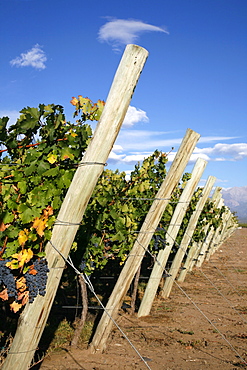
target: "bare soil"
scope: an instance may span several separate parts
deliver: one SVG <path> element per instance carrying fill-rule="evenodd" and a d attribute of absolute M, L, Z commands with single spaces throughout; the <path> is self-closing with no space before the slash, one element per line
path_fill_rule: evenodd
<path fill-rule="evenodd" d="M 180 285 L 189 298 L 175 285 L 168 300 L 157 298 L 150 316 L 139 319 L 134 315 L 121 311 L 117 322 L 146 362 L 145 364 L 127 341 L 117 329 L 113 330 L 106 352 L 102 354 L 93 354 L 85 347 L 72 350 L 68 347 L 59 352 L 51 354 L 45 358 L 41 366 L 41 370 L 99 370 L 112 369 L 125 370 L 130 369 L 175 370 L 186 369 L 190 370 L 213 369 L 221 368 L 222 370 L 246 368 L 247 352 L 247 228 L 236 230 L 233 234 L 210 259 L 209 263 L 204 263 L 201 269 L 196 269 L 186 276 L 186 281 Z"/>

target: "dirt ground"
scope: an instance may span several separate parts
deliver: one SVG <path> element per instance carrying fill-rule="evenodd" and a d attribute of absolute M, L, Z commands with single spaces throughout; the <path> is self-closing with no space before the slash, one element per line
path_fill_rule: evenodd
<path fill-rule="evenodd" d="M 236 230 L 233 234 L 211 258 L 210 262 L 204 263 L 201 269 L 195 269 L 192 273 L 187 274 L 185 282 L 180 285 L 189 298 L 175 285 L 169 298 L 156 300 L 150 316 L 139 319 L 122 311 L 118 319 L 118 324 L 141 355 L 144 362 L 138 355 L 118 330 L 114 330 L 109 341 L 108 347 L 105 353 L 92 355 L 86 348 L 71 350 L 65 347 L 62 352 L 54 353 L 45 358 L 41 366 L 41 370 L 101 370 L 112 369 L 125 370 L 129 369 L 176 370 L 184 369 L 193 370 L 222 368 L 222 370 L 247 368 L 243 361 L 247 361 L 247 240 L 247 228 Z M 211 325 L 204 315 L 213 323 Z"/>

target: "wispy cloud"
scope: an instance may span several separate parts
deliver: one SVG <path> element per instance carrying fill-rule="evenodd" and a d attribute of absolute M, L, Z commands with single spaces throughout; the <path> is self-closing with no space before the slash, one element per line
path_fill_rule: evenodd
<path fill-rule="evenodd" d="M 113 148 L 109 160 L 109 162 L 121 165 L 132 165 L 139 161 L 140 161 L 152 154 L 155 149 L 161 150 L 164 152 L 168 152 L 168 162 L 172 162 L 181 143 L 183 137 L 165 138 L 169 135 L 174 134 L 174 132 L 139 130 L 130 130 L 126 129 L 126 130 L 121 131 L 117 141 L 117 146 Z M 209 162 L 210 161 L 218 162 L 223 161 L 239 161 L 247 157 L 247 143 L 235 143 L 231 144 L 225 143 L 218 143 L 213 146 L 207 147 L 196 147 L 189 161 L 190 164 L 194 163 L 198 158 L 202 158 Z M 199 142 L 201 145 L 220 140 L 223 141 L 232 140 L 236 138 L 234 137 L 207 136 L 209 137 L 202 137 Z M 175 151 L 170 149 L 175 146 Z"/>
<path fill-rule="evenodd" d="M 149 121 L 149 117 L 148 119 L 146 112 L 133 106 L 129 106 L 123 123 L 123 127 L 130 127 L 139 122 L 147 122 Z"/>
<path fill-rule="evenodd" d="M 201 148 L 196 148 L 194 152 L 198 154 L 203 154 L 209 156 L 210 160 L 219 161 L 227 161 L 225 160 L 237 161 L 241 160 L 247 157 L 247 143 L 236 143 L 232 144 L 218 143 L 214 147 L 210 147 L 199 149 Z"/>
<path fill-rule="evenodd" d="M 149 24 L 139 20 L 127 19 L 109 19 L 109 21 L 100 28 L 98 35 L 100 42 L 106 42 L 110 43 L 115 51 L 119 51 L 120 45 L 125 45 L 131 43 L 135 43 L 138 39 L 141 33 L 146 32 L 151 32 L 155 31 L 158 32 L 169 33 L 164 27 L 160 27 Z"/>
<path fill-rule="evenodd" d="M 47 68 L 46 67 L 45 63 L 47 60 L 47 58 L 42 48 L 39 44 L 36 44 L 33 48 L 25 53 L 21 53 L 21 55 L 10 61 L 11 66 L 22 67 L 29 67 L 29 66 L 39 70 Z"/>
<path fill-rule="evenodd" d="M 183 137 L 174 137 L 174 133 L 178 131 L 158 131 L 144 130 L 126 129 L 121 131 L 117 141 L 117 144 L 121 145 L 124 149 L 129 151 L 132 150 L 140 152 L 141 151 L 151 151 L 156 149 L 165 150 L 169 151 L 171 147 L 178 147 L 182 141 Z M 216 141 L 224 141 L 236 139 L 236 137 L 220 136 L 215 136 L 209 137 L 201 137 L 199 143 L 202 144 L 207 143 L 212 143 Z"/>

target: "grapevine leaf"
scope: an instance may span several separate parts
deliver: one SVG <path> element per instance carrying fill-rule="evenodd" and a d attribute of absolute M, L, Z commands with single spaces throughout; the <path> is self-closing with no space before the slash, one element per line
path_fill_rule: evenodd
<path fill-rule="evenodd" d="M 73 159 L 74 157 L 74 156 L 70 148 L 68 147 L 64 148 L 63 148 L 61 152 L 61 157 L 62 161 L 66 160 L 67 159 Z"/>
<path fill-rule="evenodd" d="M 38 165 L 37 170 L 38 175 L 41 175 L 50 168 L 50 166 L 47 162 L 43 161 L 40 161 Z"/>
<path fill-rule="evenodd" d="M 25 278 L 22 275 L 20 278 L 16 280 L 16 287 L 18 291 L 22 293 L 23 292 L 26 290 Z"/>
<path fill-rule="evenodd" d="M 3 300 L 8 300 L 8 297 L 7 288 L 6 288 L 0 292 L 0 298 Z"/>
<path fill-rule="evenodd" d="M 44 252 L 40 252 L 36 254 L 37 256 L 41 258 L 46 256 L 46 253 Z"/>
<path fill-rule="evenodd" d="M 22 300 L 21 301 L 22 306 L 26 305 L 28 303 L 29 299 L 29 293 L 27 290 L 21 293 L 18 292 L 18 301 Z"/>
<path fill-rule="evenodd" d="M 125 203 L 122 208 L 122 212 L 125 212 L 123 213 L 128 212 L 129 209 L 126 203 Z"/>
<path fill-rule="evenodd" d="M 44 234 L 44 230 L 46 226 L 47 219 L 41 218 L 37 218 L 39 217 L 35 218 L 34 223 L 33 221 L 33 226 L 36 230 L 38 235 L 42 237 Z"/>
<path fill-rule="evenodd" d="M 25 229 L 20 231 L 18 237 L 18 241 L 21 246 L 23 246 L 28 239 L 28 236 L 29 232 L 25 227 Z"/>
<path fill-rule="evenodd" d="M 47 157 L 48 162 L 52 164 L 54 164 L 57 160 L 57 155 L 51 152 Z"/>
<path fill-rule="evenodd" d="M 57 174 L 58 176 L 59 170 L 59 168 L 57 167 L 53 167 L 55 168 L 52 168 L 48 170 L 43 173 L 43 177 L 44 176 L 50 177 L 48 176 L 55 177 Z"/>
<path fill-rule="evenodd" d="M 20 216 L 20 218 L 24 224 L 31 222 L 34 216 L 34 211 L 32 209 L 27 207 L 24 212 L 20 213 L 19 218 Z"/>
<path fill-rule="evenodd" d="M 18 182 L 18 185 L 17 183 L 20 192 L 21 194 L 25 194 L 27 190 L 27 182 L 25 181 L 20 181 L 22 182 Z"/>
<path fill-rule="evenodd" d="M 3 217 L 3 222 L 4 224 L 8 224 L 12 222 L 14 219 L 14 214 L 11 212 L 6 212 Z"/>
<path fill-rule="evenodd" d="M 19 311 L 22 306 L 22 304 L 15 301 L 11 303 L 10 306 L 11 310 L 15 313 Z"/>
<path fill-rule="evenodd" d="M 29 262 L 32 258 L 33 256 L 33 252 L 29 247 L 28 251 L 27 249 L 24 249 L 18 253 L 13 254 L 12 256 L 13 260 L 6 263 L 6 266 L 10 268 L 10 269 L 14 269 L 23 267 L 25 263 Z M 18 265 L 18 267 L 15 266 Z"/>

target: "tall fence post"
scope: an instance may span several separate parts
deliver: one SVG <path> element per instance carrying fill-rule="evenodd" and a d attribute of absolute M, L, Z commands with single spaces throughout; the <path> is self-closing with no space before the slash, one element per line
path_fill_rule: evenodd
<path fill-rule="evenodd" d="M 63 258 L 59 254 L 52 246 L 53 244 L 59 252 L 66 258 L 69 252 L 78 228 L 92 193 L 117 136 L 126 113 L 135 88 L 148 55 L 147 50 L 135 45 L 127 45 L 123 56 L 116 73 L 100 120 L 93 137 L 81 162 L 74 176 L 71 184 L 60 210 L 58 217 L 59 223 L 53 227 L 51 242 L 47 244 L 46 249 L 48 264 L 50 271 L 48 275 L 47 290 L 45 297 L 38 296 L 32 304 L 28 304 L 21 315 L 18 324 L 17 330 L 9 352 L 2 369 L 5 370 L 27 370 L 37 348 L 38 343 L 43 331 L 60 281 L 65 263 Z"/>
<path fill-rule="evenodd" d="M 196 256 L 195 254 L 194 260 L 196 267 L 200 268 L 206 256 L 206 253 L 210 244 L 214 231 L 213 227 L 209 222 L 208 225 L 205 226 L 205 236 L 204 240 L 201 244 L 200 249 L 199 247 Z M 218 196 L 214 195 L 211 200 L 212 202 L 215 201 L 215 205 L 218 209 L 221 198 L 221 194 L 219 192 Z"/>
<path fill-rule="evenodd" d="M 230 233 L 228 228 L 232 220 L 232 215 L 228 207 L 226 210 L 223 214 L 222 217 L 222 223 L 217 229 L 215 232 L 215 236 L 207 252 L 207 255 L 206 260 L 208 261 L 210 258 L 220 246 L 223 242 L 223 241 L 229 237 Z"/>
<path fill-rule="evenodd" d="M 200 135 L 193 131 L 188 129 L 172 164 L 163 183 L 160 188 L 145 219 L 134 245 L 126 261 L 109 299 L 104 312 L 98 325 L 90 346 L 93 353 L 97 351 L 101 352 L 105 350 L 107 340 L 112 329 L 113 323 L 112 319 L 115 319 L 124 297 L 127 292 L 136 272 L 139 267 L 147 249 L 153 234 L 157 227 L 171 196 L 172 192 L 177 185 L 179 181 L 196 144 L 200 136 Z"/>
<path fill-rule="evenodd" d="M 175 241 L 177 235 L 181 226 L 182 221 L 185 215 L 190 202 L 195 190 L 207 164 L 208 163 L 204 160 L 199 157 L 192 171 L 191 179 L 187 183 L 181 195 L 177 205 L 175 209 L 165 236 L 166 241 L 166 245 L 165 249 L 159 251 L 158 255 L 153 268 L 140 305 L 137 316 L 139 317 L 146 316 L 150 313 L 155 296 L 158 289 L 159 285 L 166 263 Z"/>
<path fill-rule="evenodd" d="M 172 264 L 169 272 L 170 276 L 166 278 L 161 294 L 163 298 L 165 297 L 169 297 L 173 284 L 178 272 L 186 252 L 189 244 L 191 240 L 199 218 L 203 208 L 215 182 L 216 178 L 210 175 L 203 190 L 200 198 L 196 205 L 195 211 L 193 213 L 190 219 L 187 227 Z"/>

